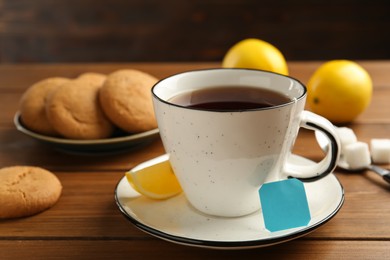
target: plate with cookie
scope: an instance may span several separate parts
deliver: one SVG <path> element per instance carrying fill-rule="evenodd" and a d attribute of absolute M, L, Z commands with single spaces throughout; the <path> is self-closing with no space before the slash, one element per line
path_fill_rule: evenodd
<path fill-rule="evenodd" d="M 59 77 L 46 78 L 30 86 L 23 94 L 20 101 L 19 111 L 15 114 L 14 121 L 17 130 L 37 140 L 50 145 L 59 150 L 76 153 L 98 154 L 105 153 L 114 153 L 129 150 L 152 141 L 158 136 L 159 132 L 154 114 L 150 91 L 152 87 L 158 80 L 151 75 L 137 70 L 129 69 L 122 69 L 107 75 L 89 72 L 80 75 L 74 79 Z"/>

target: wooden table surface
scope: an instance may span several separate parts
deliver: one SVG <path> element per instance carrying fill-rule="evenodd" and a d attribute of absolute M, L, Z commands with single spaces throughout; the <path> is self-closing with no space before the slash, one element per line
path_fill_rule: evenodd
<path fill-rule="evenodd" d="M 158 239 L 139 230 L 121 215 L 114 201 L 114 188 L 127 170 L 144 161 L 165 153 L 159 138 L 147 146 L 126 153 L 102 156 L 83 156 L 59 152 L 17 131 L 13 123 L 13 117 L 18 108 L 18 102 L 24 90 L 33 83 L 44 78 L 54 76 L 75 77 L 81 73 L 90 71 L 108 73 L 118 69 L 127 68 L 139 69 L 161 78 L 181 71 L 200 68 L 219 67 L 217 63 L 120 63 L 118 64 L 100 64 L 0 65 L 0 167 L 16 165 L 34 165 L 43 167 L 55 173 L 63 184 L 63 193 L 57 204 L 52 208 L 38 215 L 18 219 L 0 220 L 0 259 L 26 259 L 55 257 L 91 259 L 109 258 L 114 259 L 126 258 L 133 259 L 170 258 L 174 259 L 223 258 L 236 258 L 279 259 L 382 259 L 390 257 L 390 186 L 372 172 L 349 173 L 338 170 L 334 171 L 345 190 L 345 203 L 339 213 L 327 223 L 308 235 L 289 242 L 267 247 L 248 250 L 215 250 L 178 245 Z M 373 100 L 369 108 L 349 126 L 354 129 L 359 140 L 368 142 L 373 138 L 390 138 L 390 61 L 363 61 L 359 63 L 371 74 L 374 84 Z M 311 131 L 303 130 L 299 135 L 294 152 L 315 161 L 323 157 Z M 321 62 L 290 62 L 290 75 L 305 83 Z"/>

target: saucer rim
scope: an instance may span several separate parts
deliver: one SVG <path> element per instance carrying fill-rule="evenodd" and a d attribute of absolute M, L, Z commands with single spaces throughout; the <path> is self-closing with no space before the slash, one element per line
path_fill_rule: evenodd
<path fill-rule="evenodd" d="M 99 139 L 85 140 L 69 139 L 61 137 L 49 136 L 34 132 L 23 125 L 21 118 L 20 111 L 17 111 L 14 116 L 13 122 L 17 130 L 23 134 L 35 140 L 50 146 L 56 150 L 68 153 L 82 155 L 100 155 L 113 154 L 132 150 L 150 142 L 157 138 L 159 135 L 159 129 L 157 128 L 142 132 L 120 136 Z"/>
<path fill-rule="evenodd" d="M 340 187 L 341 192 L 341 196 L 337 206 L 334 210 L 321 220 L 309 226 L 303 227 L 300 228 L 284 235 L 269 238 L 250 240 L 222 241 L 207 240 L 184 237 L 170 234 L 155 228 L 150 227 L 146 224 L 141 222 L 129 214 L 122 205 L 118 196 L 118 189 L 120 184 L 126 180 L 126 176 L 122 177 L 116 185 L 114 195 L 116 204 L 124 217 L 132 223 L 135 227 L 148 234 L 161 239 L 174 243 L 188 246 L 218 249 L 246 249 L 264 247 L 282 243 L 301 237 L 317 229 L 332 219 L 337 214 L 344 204 L 345 198 L 345 194 L 344 187 L 335 175 L 332 172 L 330 175 L 335 178 Z"/>
<path fill-rule="evenodd" d="M 131 141 L 159 133 L 159 129 L 157 128 L 142 132 L 138 133 L 132 133 L 124 136 L 112 137 L 97 139 L 86 140 L 78 139 L 71 139 L 60 137 L 50 136 L 38 133 L 25 127 L 21 121 L 20 111 L 18 111 L 14 116 L 14 123 L 17 130 L 29 136 L 38 140 L 43 141 L 50 142 L 55 144 L 78 145 L 78 146 L 87 145 L 95 145 L 110 144 L 127 141 Z"/>

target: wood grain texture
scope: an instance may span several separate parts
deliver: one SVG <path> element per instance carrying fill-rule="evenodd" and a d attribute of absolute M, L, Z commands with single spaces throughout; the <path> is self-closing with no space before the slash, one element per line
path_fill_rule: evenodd
<path fill-rule="evenodd" d="M 0 220 L 0 259 L 39 258 L 89 258 L 96 259 L 146 258 L 193 259 L 238 258 L 309 259 L 383 259 L 387 257 L 390 240 L 390 186 L 374 173 L 366 171 L 355 173 L 346 172 L 338 169 L 334 172 L 345 189 L 345 204 L 337 215 L 322 227 L 303 237 L 287 243 L 261 249 L 237 251 L 219 251 L 194 248 L 169 243 L 153 237 L 140 231 L 123 217 L 115 204 L 114 191 L 117 184 L 127 170 L 144 161 L 163 154 L 164 150 L 159 139 L 139 149 L 118 154 L 102 156 L 81 156 L 57 151 L 26 136 L 16 130 L 12 122 L 13 116 L 17 110 L 17 103 L 24 90 L 34 82 L 49 76 L 75 77 L 81 73 L 91 71 L 106 73 L 122 68 L 138 68 L 161 78 L 184 70 L 217 67 L 219 63 L 131 63 L 89 64 L 50 64 L 0 65 L 0 166 L 21 165 L 34 165 L 43 167 L 54 172 L 63 184 L 63 193 L 58 203 L 51 209 L 32 217 L 9 220 Z M 366 61 L 361 63 L 370 73 L 375 83 L 373 101 L 365 113 L 348 126 L 354 129 L 358 139 L 367 142 L 372 138 L 390 138 L 390 117 L 388 101 L 390 94 L 389 61 L 376 62 Z M 301 130 L 293 152 L 318 162 L 324 154 L 316 143 L 313 133 L 307 130 Z M 321 61 L 289 63 L 292 75 L 305 82 Z"/>
<path fill-rule="evenodd" d="M 320 260 L 327 259 L 354 259 L 387 259 L 388 242 L 384 241 L 313 241 L 301 240 L 266 248 L 262 248 L 250 250 L 226 251 L 197 248 L 190 248 L 179 245 L 172 244 L 152 238 L 142 240 L 135 240 L 131 241 L 117 240 L 99 240 L 94 242 L 79 240 L 44 240 L 32 241 L 28 240 L 22 241 L 0 241 L 0 257 L 3 259 L 17 259 L 26 256 L 25 250 L 38 259 L 123 259 L 233 259 L 306 259 Z M 65 247 L 70 250 L 64 250 Z"/>
<path fill-rule="evenodd" d="M 288 60 L 321 60 L 347 58 L 352 59 L 390 59 L 390 36 L 387 32 L 390 25 L 389 2 L 384 0 L 360 1 L 343 0 L 339 1 L 309 1 L 305 0 L 277 2 L 273 1 L 237 0 L 185 1 L 169 0 L 164 1 L 152 0 L 103 0 L 98 3 L 93 0 L 58 0 L 54 1 L 40 0 L 2 0 L 0 16 L 0 62 L 100 62 L 104 61 L 123 62 L 146 61 L 220 61 L 228 48 L 240 40 L 251 37 L 263 39 L 277 46 L 285 55 Z"/>

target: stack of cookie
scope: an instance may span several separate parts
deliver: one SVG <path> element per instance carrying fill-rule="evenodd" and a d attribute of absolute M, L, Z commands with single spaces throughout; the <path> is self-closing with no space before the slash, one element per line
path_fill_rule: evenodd
<path fill-rule="evenodd" d="M 38 133 L 51 136 L 61 136 L 65 138 L 83 140 L 109 138 L 117 127 L 128 133 L 137 133 L 153 129 L 157 127 L 152 104 L 151 87 L 157 82 L 156 78 L 146 73 L 136 70 L 124 69 L 105 75 L 91 72 L 85 73 L 74 79 L 58 77 L 45 79 L 34 84 L 23 94 L 20 104 L 21 119 L 24 125 L 31 130 Z"/>

